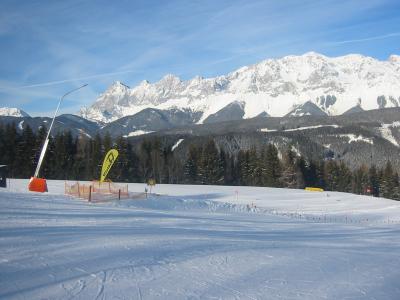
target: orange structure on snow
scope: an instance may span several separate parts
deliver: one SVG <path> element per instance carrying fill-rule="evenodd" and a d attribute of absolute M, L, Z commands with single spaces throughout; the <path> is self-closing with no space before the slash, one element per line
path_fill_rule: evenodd
<path fill-rule="evenodd" d="M 28 187 L 29 189 L 29 191 L 40 192 L 46 192 L 48 191 L 47 186 L 46 179 L 43 178 L 31 177 Z"/>

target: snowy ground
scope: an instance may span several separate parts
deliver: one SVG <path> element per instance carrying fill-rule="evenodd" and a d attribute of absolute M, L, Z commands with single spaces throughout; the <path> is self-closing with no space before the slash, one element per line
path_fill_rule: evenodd
<path fill-rule="evenodd" d="M 26 193 L 27 180 L 12 180 L 9 189 L 0 189 L 0 298 L 5 299 L 400 299 L 398 280 L 400 273 L 399 242 L 400 224 L 400 203 L 396 201 L 338 193 L 316 193 L 294 190 L 242 187 L 228 187 L 157 185 L 154 190 L 158 195 L 146 200 L 136 200 L 94 204 L 63 196 L 64 181 L 50 181 L 48 194 Z M 144 184 L 129 184 L 130 191 L 144 192 Z"/>

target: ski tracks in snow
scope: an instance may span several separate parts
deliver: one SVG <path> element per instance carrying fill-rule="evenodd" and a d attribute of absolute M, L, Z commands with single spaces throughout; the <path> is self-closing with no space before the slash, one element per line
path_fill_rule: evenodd
<path fill-rule="evenodd" d="M 72 286 L 73 287 L 68 287 L 66 283 L 61 284 L 62 288 L 72 297 L 68 299 L 72 299 L 80 295 L 86 288 L 91 286 L 95 283 L 97 291 L 93 299 L 99 300 L 100 299 L 105 299 L 105 287 L 107 279 L 107 271 L 103 270 L 95 273 L 90 272 L 82 268 L 78 267 L 74 267 L 72 270 L 78 271 L 81 275 L 82 278 L 76 281 Z M 92 277 L 92 280 L 87 279 Z"/>
<path fill-rule="evenodd" d="M 191 265 L 193 266 L 190 266 L 190 270 L 194 273 L 198 275 L 202 279 L 196 279 L 202 281 L 206 284 L 210 285 L 211 286 L 215 286 L 223 289 L 233 294 L 233 296 L 237 299 L 244 299 L 257 300 L 257 298 L 251 296 L 231 287 L 226 285 L 222 283 L 224 280 L 222 276 L 216 275 L 213 276 L 212 281 L 205 278 L 210 276 L 208 274 L 195 265 Z M 227 258 L 225 255 L 225 263 L 227 264 Z"/>
<path fill-rule="evenodd" d="M 395 284 L 400 264 L 396 255 L 400 248 L 397 237 L 400 231 L 396 224 L 379 228 L 341 224 L 319 224 L 268 215 L 251 214 L 240 212 L 177 211 L 160 209 L 112 207 L 105 205 L 89 205 L 59 196 L 50 196 L 43 199 L 21 194 L 1 193 L 0 208 L 9 209 L 0 216 L 1 234 L 0 241 L 1 259 L 0 298 L 15 299 L 110 299 L 232 299 L 249 300 L 270 298 L 275 299 L 342 299 L 346 298 L 371 299 L 399 299 L 400 291 Z"/>
<path fill-rule="evenodd" d="M 132 265 L 129 266 L 129 267 L 131 274 L 133 274 L 134 279 L 137 293 L 137 298 L 140 300 L 144 299 L 143 298 L 141 289 L 139 281 L 137 277 L 136 271 L 134 266 Z"/>

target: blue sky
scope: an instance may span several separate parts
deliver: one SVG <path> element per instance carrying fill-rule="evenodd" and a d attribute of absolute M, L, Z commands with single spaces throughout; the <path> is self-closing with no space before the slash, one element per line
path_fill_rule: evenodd
<path fill-rule="evenodd" d="M 66 92 L 87 82 L 89 86 L 69 96 L 63 104 L 61 113 L 77 112 L 82 105 L 89 105 L 113 82 L 119 80 L 132 87 L 145 79 L 154 82 L 171 72 L 186 80 L 195 76 L 211 77 L 227 73 L 245 65 L 256 63 L 264 59 L 315 51 L 330 56 L 358 53 L 384 60 L 391 54 L 400 54 L 400 0 L 351 0 L 345 1 L 321 0 L 253 1 L 249 0 L 179 1 L 139 1 L 129 0 L 68 1 L 0 0 L 0 106 L 18 107 L 33 115 L 51 115 L 56 106 L 59 97 Z"/>

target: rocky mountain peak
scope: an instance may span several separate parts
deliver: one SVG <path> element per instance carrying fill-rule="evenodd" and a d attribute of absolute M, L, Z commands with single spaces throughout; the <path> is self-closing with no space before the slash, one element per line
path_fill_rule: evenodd
<path fill-rule="evenodd" d="M 4 107 L 0 107 L 0 116 L 4 116 L 19 117 L 29 117 L 29 114 L 28 114 L 24 111 L 20 109 L 16 108 Z"/>
<path fill-rule="evenodd" d="M 125 116 L 134 114 L 146 108 L 169 109 L 173 107 L 181 109 L 190 109 L 203 115 L 199 122 L 216 113 L 231 103 L 238 100 L 244 103 L 244 118 L 251 118 L 265 111 L 268 115 L 277 117 L 287 115 L 296 107 L 310 101 L 329 115 L 342 114 L 358 104 L 361 98 L 361 108 L 367 110 L 382 107 L 377 102 L 377 97 L 384 96 L 388 99 L 393 99 L 397 101 L 387 101 L 386 108 L 396 104 L 400 96 L 400 79 L 399 56 L 393 54 L 389 59 L 390 63 L 358 54 L 351 54 L 339 57 L 330 57 L 314 52 L 309 52 L 299 56 L 292 55 L 276 59 L 268 59 L 256 64 L 243 67 L 226 75 L 213 78 L 204 78 L 197 76 L 192 79 L 185 81 L 172 74 L 168 74 L 155 83 L 144 81 L 134 88 L 130 88 L 120 83 L 115 83 L 88 108 L 86 116 L 94 120 L 109 122 Z M 314 107 L 308 103 L 306 108 Z"/>

